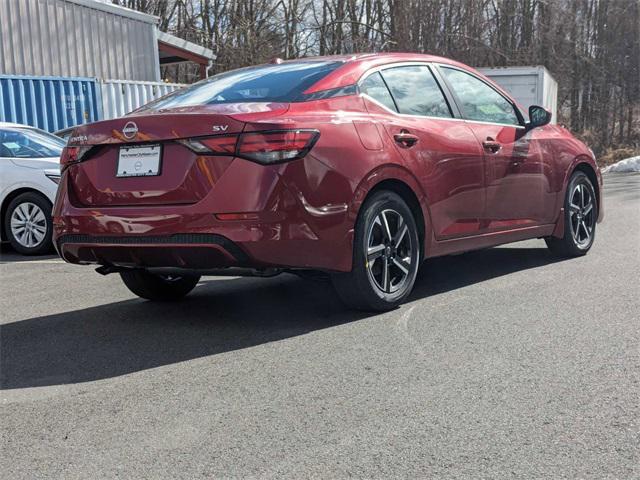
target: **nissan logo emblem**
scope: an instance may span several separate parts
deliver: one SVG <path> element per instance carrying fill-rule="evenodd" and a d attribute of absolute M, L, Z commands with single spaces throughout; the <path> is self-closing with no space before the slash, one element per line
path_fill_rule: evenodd
<path fill-rule="evenodd" d="M 138 132 L 138 128 L 136 124 L 133 122 L 129 122 L 127 123 L 126 123 L 122 130 L 123 135 L 128 139 L 132 139 L 136 136 Z"/>

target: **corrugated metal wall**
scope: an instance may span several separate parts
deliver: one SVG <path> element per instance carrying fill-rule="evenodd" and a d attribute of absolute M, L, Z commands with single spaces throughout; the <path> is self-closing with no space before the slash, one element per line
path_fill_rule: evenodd
<path fill-rule="evenodd" d="M 50 77 L 6 76 L 0 76 L 0 121 L 25 124 L 33 126 L 52 132 L 83 123 L 97 121 L 100 117 L 98 98 L 98 86 L 95 79 L 80 78 L 66 79 Z"/>
<path fill-rule="evenodd" d="M 144 81 L 160 81 L 156 32 L 153 17 L 142 14 L 125 16 L 95 8 L 89 8 L 96 3 L 85 0 L 0 0 L 0 74 L 111 78 Z"/>
<path fill-rule="evenodd" d="M 184 87 L 182 84 L 175 84 L 151 82 L 131 82 L 115 80 L 106 80 L 100 82 L 100 88 L 102 111 L 102 119 L 108 119 L 120 117 L 130 112 L 155 99 L 165 95 L 177 89 Z"/>

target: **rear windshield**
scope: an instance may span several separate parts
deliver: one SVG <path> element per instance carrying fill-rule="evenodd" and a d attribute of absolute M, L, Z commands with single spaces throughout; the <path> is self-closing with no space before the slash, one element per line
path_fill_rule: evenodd
<path fill-rule="evenodd" d="M 303 92 L 331 72 L 343 64 L 343 62 L 309 61 L 258 66 L 240 69 L 218 74 L 184 89 L 176 91 L 139 109 L 138 111 L 151 111 L 179 107 L 201 105 L 246 102 L 292 102 L 304 100 Z"/>

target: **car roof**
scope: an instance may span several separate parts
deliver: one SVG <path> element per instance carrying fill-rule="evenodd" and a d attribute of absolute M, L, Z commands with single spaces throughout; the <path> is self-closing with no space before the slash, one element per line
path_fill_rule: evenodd
<path fill-rule="evenodd" d="M 344 64 L 323 78 L 304 92 L 308 94 L 326 90 L 341 88 L 357 83 L 368 70 L 379 67 L 396 63 L 413 62 L 427 62 L 444 64 L 458 67 L 470 72 L 487 81 L 508 98 L 512 99 L 511 95 L 484 75 L 468 65 L 448 58 L 430 54 L 395 52 L 387 53 L 370 53 L 346 55 L 338 55 L 319 57 L 309 57 L 304 59 L 292 60 L 288 62 L 315 61 L 323 60 L 343 62 Z"/>

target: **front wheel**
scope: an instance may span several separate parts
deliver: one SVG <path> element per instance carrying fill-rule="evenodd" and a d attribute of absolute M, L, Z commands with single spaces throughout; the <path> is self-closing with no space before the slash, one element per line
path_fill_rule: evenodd
<path fill-rule="evenodd" d="M 392 191 L 380 191 L 373 194 L 365 203 L 357 221 L 355 231 L 353 264 L 351 272 L 332 275 L 332 280 L 337 293 L 348 306 L 361 310 L 372 311 L 385 311 L 394 308 L 404 301 L 411 292 L 416 278 L 420 257 L 420 244 L 416 222 L 411 211 L 404 200 Z"/>
<path fill-rule="evenodd" d="M 157 275 L 144 270 L 127 270 L 119 273 L 124 283 L 131 292 L 142 298 L 155 301 L 174 301 L 182 298 L 192 291 L 195 287 L 200 279 L 200 275 L 177 276 L 179 275 Z"/>
<path fill-rule="evenodd" d="M 50 252 L 52 248 L 51 238 L 52 234 L 52 219 L 51 214 L 52 206 L 48 199 L 36 192 L 31 191 L 20 194 L 11 201 L 7 209 L 5 217 L 5 230 L 8 239 L 14 249 L 24 255 L 42 255 Z"/>
<path fill-rule="evenodd" d="M 586 173 L 579 171 L 573 174 L 569 182 L 565 196 L 564 211 L 564 234 L 562 238 L 550 237 L 544 238 L 548 247 L 555 255 L 567 257 L 585 255 L 591 247 L 595 239 L 597 215 L 597 201 L 594 187 Z"/>

